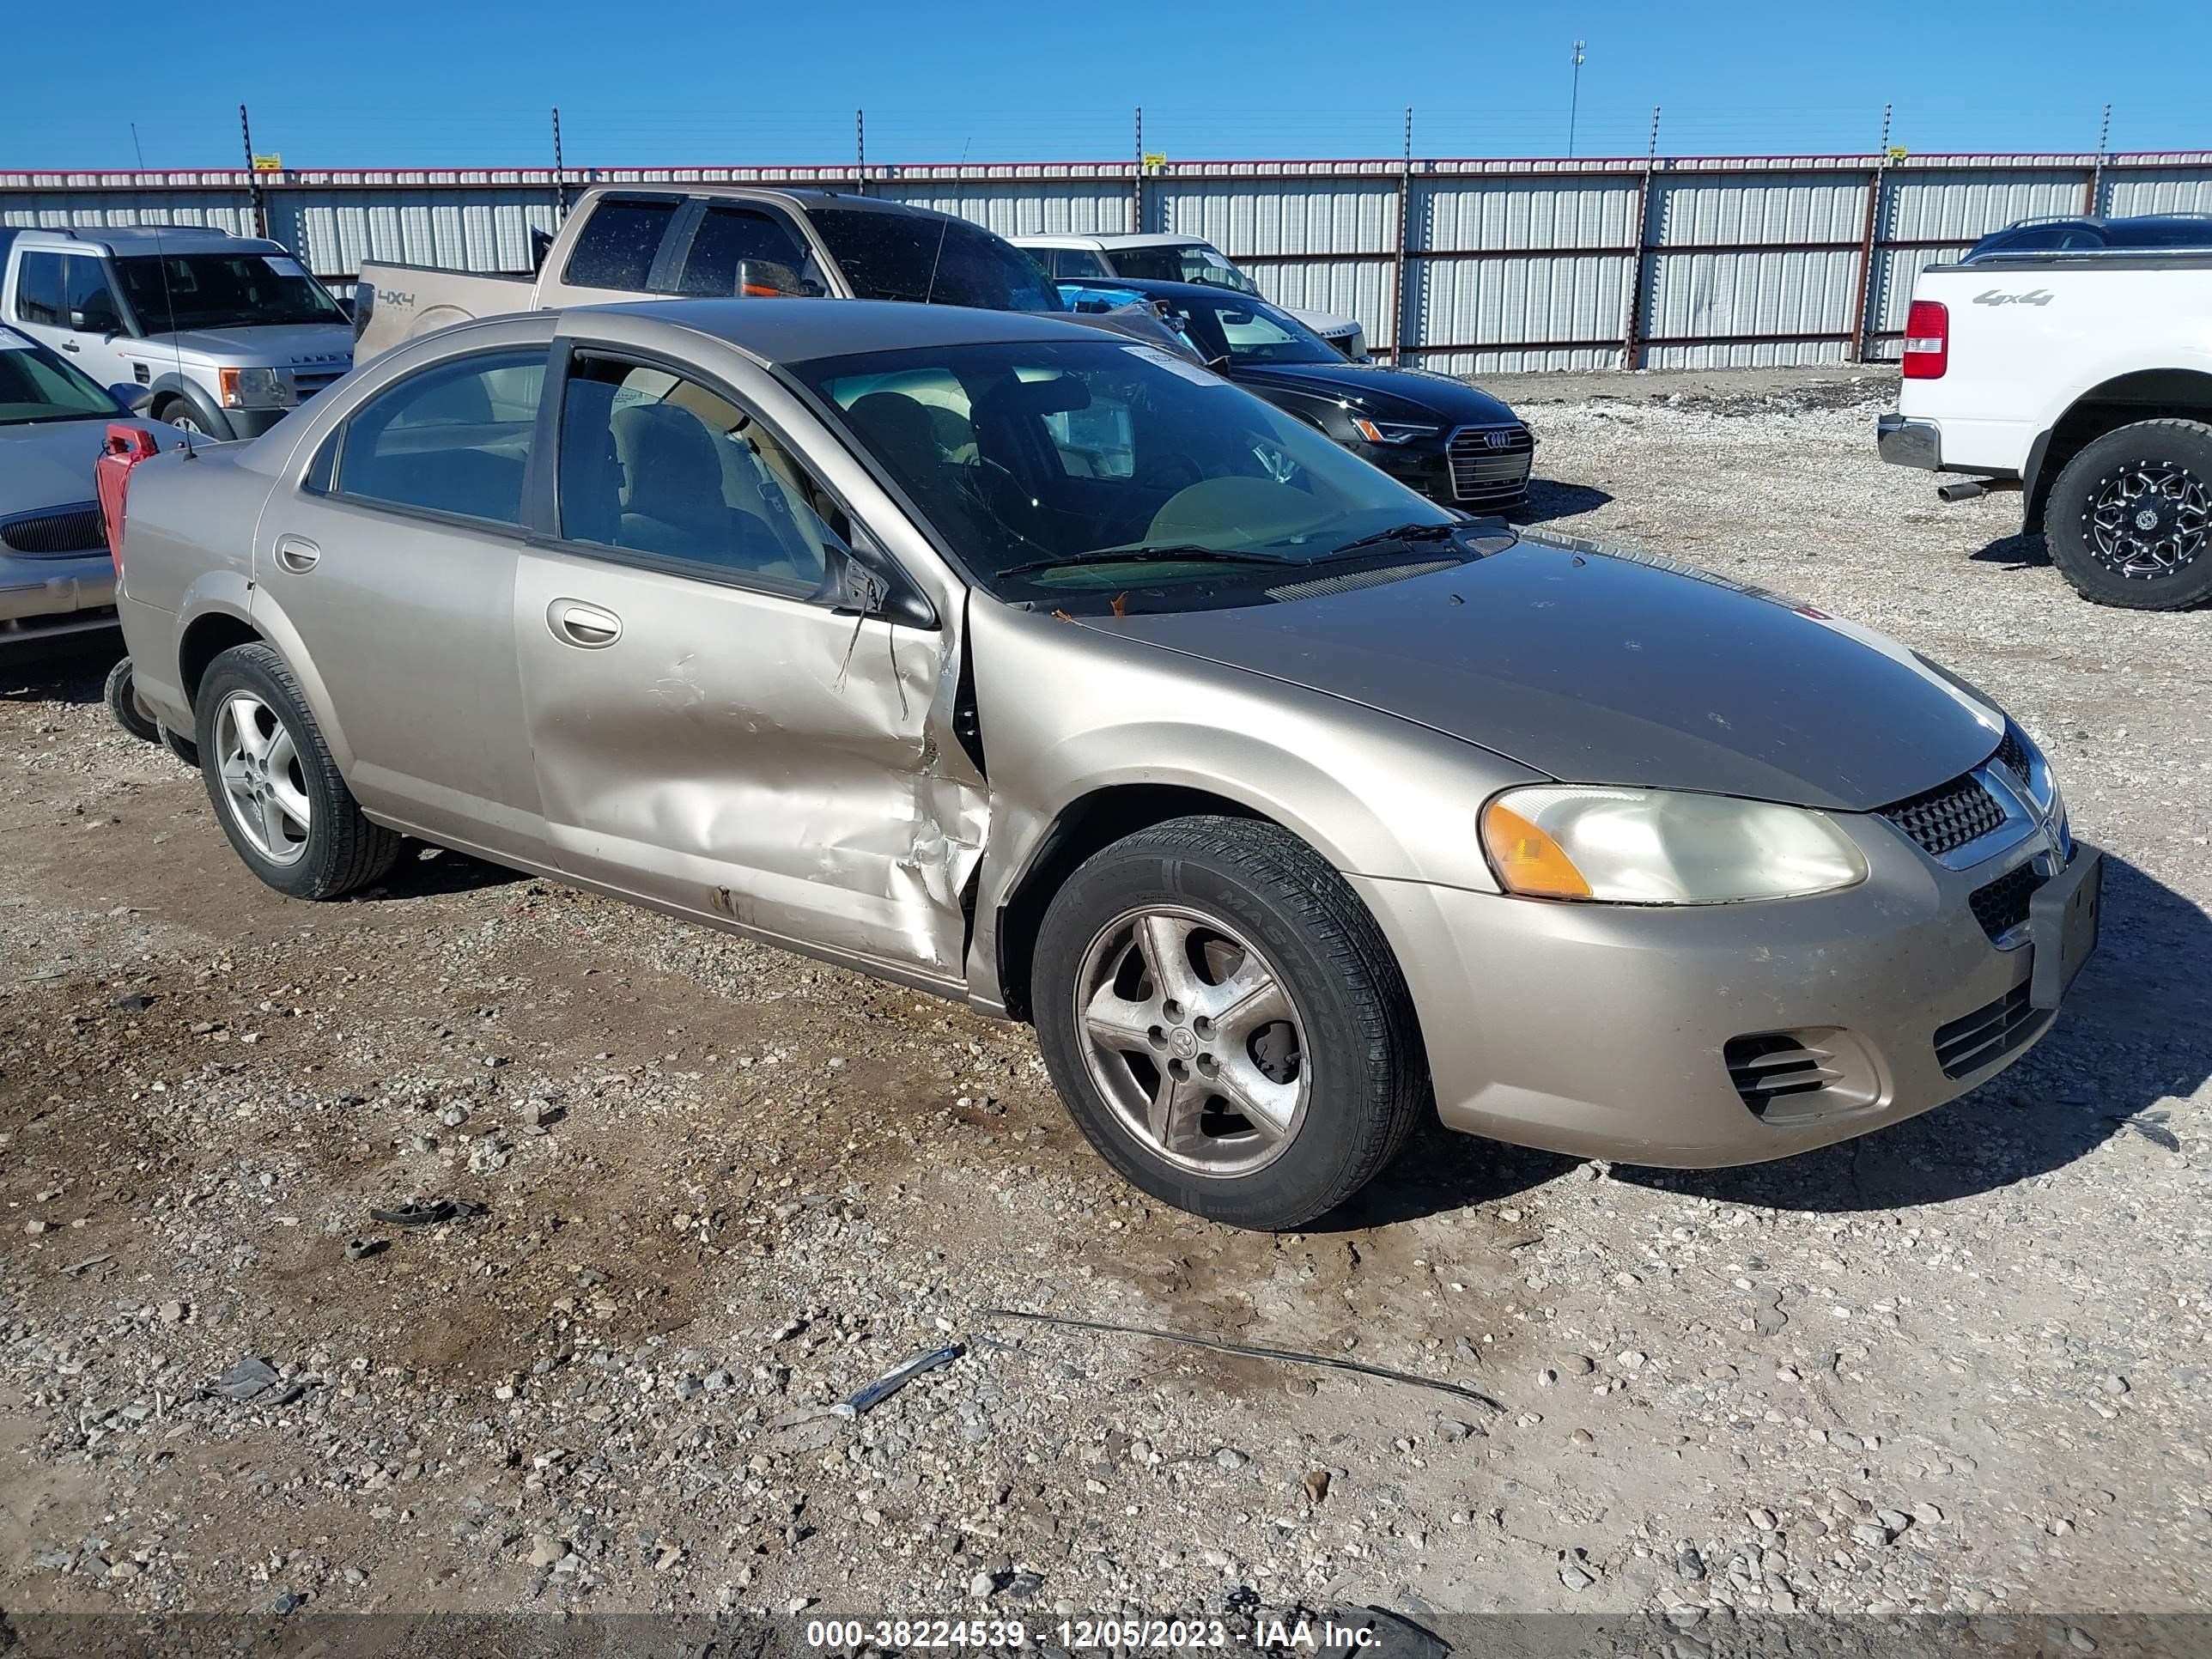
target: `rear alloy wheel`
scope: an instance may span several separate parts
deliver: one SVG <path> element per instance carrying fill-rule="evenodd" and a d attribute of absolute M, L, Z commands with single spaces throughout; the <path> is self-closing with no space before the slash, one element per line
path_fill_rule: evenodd
<path fill-rule="evenodd" d="M 198 694 L 198 763 L 218 819 L 241 860 L 267 884 L 294 897 L 335 898 L 384 874 L 398 856 L 400 837 L 362 816 L 325 745 L 293 675 L 278 653 L 267 644 L 253 643 L 226 650 L 211 663 Z"/>
<path fill-rule="evenodd" d="M 1093 1146 L 1132 1182 L 1176 1206 L 1231 1224 L 1264 1229 L 1294 1228 L 1341 1205 L 1384 1167 L 1430 1104 L 1426 1070 L 1409 996 L 1375 921 L 1334 869 L 1303 842 L 1273 823 L 1232 817 L 1190 817 L 1139 831 L 1097 854 L 1070 877 L 1048 906 L 1037 941 L 1030 993 L 1041 1045 L 1058 1090 Z"/>
<path fill-rule="evenodd" d="M 2069 461 L 2054 483 L 2045 512 L 2046 538 L 2053 562 L 2080 593 L 2096 603 L 2136 609 L 2184 609 L 2212 598 L 2212 426 L 2191 420 L 2145 421 L 2117 429 L 2087 445 Z"/>

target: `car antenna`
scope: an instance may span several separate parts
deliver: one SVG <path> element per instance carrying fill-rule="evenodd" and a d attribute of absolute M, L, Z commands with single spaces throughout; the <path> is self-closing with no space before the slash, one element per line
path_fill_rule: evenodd
<path fill-rule="evenodd" d="M 185 378 L 180 341 L 178 337 L 173 294 L 161 235 L 161 225 L 155 223 L 149 227 L 153 229 L 157 264 L 161 272 L 167 331 L 171 337 L 179 380 L 182 383 Z M 140 173 L 146 172 L 143 148 L 135 121 L 129 123 Z M 181 428 L 183 438 L 183 453 L 187 459 L 197 459 L 191 428 Z"/>
<path fill-rule="evenodd" d="M 939 239 L 933 260 L 931 270 L 923 301 L 925 305 L 932 302 L 935 281 L 951 221 L 952 216 L 948 214 L 940 227 Z M 964 175 L 966 162 L 972 143 L 972 133 L 965 139 L 957 173 Z"/>

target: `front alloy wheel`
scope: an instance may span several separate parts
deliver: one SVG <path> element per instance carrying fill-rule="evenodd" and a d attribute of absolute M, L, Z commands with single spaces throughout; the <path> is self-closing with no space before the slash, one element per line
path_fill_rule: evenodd
<path fill-rule="evenodd" d="M 1187 908 L 1160 906 L 1127 912 L 1100 930 L 1088 949 L 1075 991 L 1089 1076 L 1132 1134 L 1167 1162 L 1200 1176 L 1237 1176 L 1261 1170 L 1279 1158 L 1301 1127 L 1311 1090 L 1311 1068 L 1298 1009 L 1279 973 L 1261 952 L 1229 927 Z"/>
<path fill-rule="evenodd" d="M 2098 603 L 2134 609 L 2181 610 L 2212 599 L 2212 426 L 2199 421 L 2164 418 L 2134 422 L 2104 434 L 2085 446 L 2067 462 L 2051 485 L 2043 521 L 2052 562 L 2082 596 Z"/>

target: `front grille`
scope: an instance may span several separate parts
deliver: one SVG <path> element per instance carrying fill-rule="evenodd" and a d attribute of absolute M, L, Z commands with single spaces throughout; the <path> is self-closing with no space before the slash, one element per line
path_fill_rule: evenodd
<path fill-rule="evenodd" d="M 1790 1096 L 1820 1092 L 1842 1075 L 1831 1066 L 1832 1054 L 1792 1034 L 1778 1032 L 1739 1036 L 1726 1042 L 1723 1055 L 1733 1086 L 1751 1112 L 1765 1117 L 1772 1101 Z"/>
<path fill-rule="evenodd" d="M 64 555 L 105 550 L 106 539 L 97 503 L 84 503 L 38 514 L 21 516 L 0 525 L 0 541 L 14 552 L 33 556 Z"/>
<path fill-rule="evenodd" d="M 1972 912 L 1993 943 L 2027 921 L 2032 896 L 2047 878 L 2029 864 L 2024 864 L 1974 891 L 1969 899 Z"/>
<path fill-rule="evenodd" d="M 2006 821 L 2003 808 L 1979 781 L 1969 775 L 1881 809 L 1881 813 L 1929 854 L 1940 857 L 2001 828 Z"/>
<path fill-rule="evenodd" d="M 1462 428 L 1454 432 L 1447 447 L 1454 498 L 1458 501 L 1481 504 L 1510 503 L 1525 495 L 1533 460 L 1534 439 L 1524 426 Z"/>
<path fill-rule="evenodd" d="M 2001 997 L 1971 1013 L 1937 1029 L 1934 1037 L 1935 1056 L 1946 1077 L 1956 1079 L 1983 1068 L 2033 1040 L 2050 1020 L 2050 1012 L 2031 1007 L 2029 985 L 2024 981 Z"/>
<path fill-rule="evenodd" d="M 292 373 L 298 399 L 303 402 L 341 378 L 348 371 L 345 365 L 334 365 L 330 367 L 297 368 Z"/>
<path fill-rule="evenodd" d="M 2027 747 L 2018 733 L 2008 726 L 2004 738 L 1997 751 L 1996 759 L 2025 784 L 2030 775 L 2030 763 Z"/>

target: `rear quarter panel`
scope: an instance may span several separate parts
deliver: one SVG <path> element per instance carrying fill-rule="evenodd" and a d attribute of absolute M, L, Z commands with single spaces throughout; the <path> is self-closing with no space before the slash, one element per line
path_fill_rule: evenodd
<path fill-rule="evenodd" d="M 252 533 L 272 482 L 266 472 L 246 464 L 264 445 L 199 443 L 190 453 L 174 448 L 141 463 L 131 473 L 125 514 L 119 611 L 139 691 L 174 728 L 191 730 L 191 712 L 181 685 L 179 653 L 184 630 L 198 616 L 214 609 L 246 619 L 251 592 Z"/>
<path fill-rule="evenodd" d="M 524 312 L 537 308 L 538 284 L 532 276 L 477 273 L 431 267 L 373 263 L 363 264 L 358 280 L 374 291 L 371 316 L 356 346 L 356 362 L 362 363 L 414 337 L 477 318 Z"/>
<path fill-rule="evenodd" d="M 2212 261 L 2189 265 L 2101 269 L 2085 264 L 1988 265 L 1930 270 L 1916 283 L 1915 298 L 1942 302 L 1948 313 L 1950 345 L 1947 371 L 1940 379 L 1903 380 L 1899 407 L 1905 415 L 1940 423 L 1946 466 L 2021 471 L 2035 441 L 2085 394 L 2110 380 L 2142 370 L 2184 368 L 2212 373 Z"/>

